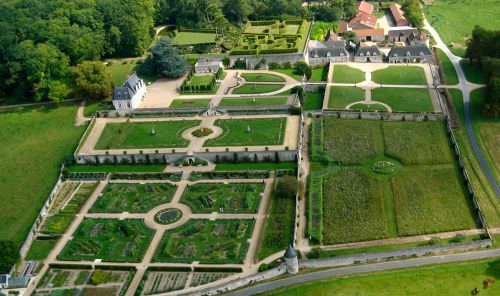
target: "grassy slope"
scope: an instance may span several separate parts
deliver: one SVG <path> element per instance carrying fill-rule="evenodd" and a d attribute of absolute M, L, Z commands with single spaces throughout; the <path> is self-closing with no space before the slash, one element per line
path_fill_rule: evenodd
<path fill-rule="evenodd" d="M 384 84 L 419 85 L 423 85 L 427 84 L 423 68 L 416 66 L 390 66 L 387 68 L 375 71 L 372 74 L 372 80 L 377 83 Z"/>
<path fill-rule="evenodd" d="M 333 82 L 336 83 L 357 83 L 361 82 L 365 80 L 365 72 L 361 71 L 361 70 L 350 67 L 346 65 L 336 65 L 334 66 L 333 75 Z"/>
<path fill-rule="evenodd" d="M 471 295 L 471 290 L 476 287 L 481 291 L 479 295 L 498 295 L 500 291 L 499 281 L 500 277 L 500 260 L 478 261 L 421 267 L 351 276 L 342 278 L 333 278 L 323 281 L 319 281 L 287 287 L 264 295 L 285 295 L 289 296 L 308 295 L 322 296 L 331 295 L 361 295 L 365 296 L 378 295 L 419 295 L 423 296 L 444 295 Z M 488 277 L 493 277 L 497 281 L 489 289 L 483 289 L 483 281 Z"/>
<path fill-rule="evenodd" d="M 46 258 L 50 252 L 55 246 L 57 242 L 57 240 L 34 240 L 26 256 L 26 260 L 42 260 Z"/>
<path fill-rule="evenodd" d="M 21 245 L 40 209 L 47 198 L 57 179 L 62 159 L 73 152 L 85 127 L 74 127 L 73 123 L 76 110 L 76 106 L 62 105 L 56 108 L 52 107 L 31 109 L 17 109 L 13 111 L 0 113 L 0 163 L 0 193 L 0 238 L 7 240 L 13 240 Z"/>
<path fill-rule="evenodd" d="M 444 74 L 446 78 L 446 84 L 451 85 L 457 84 L 459 82 L 457 74 L 453 65 L 445 53 L 440 49 L 438 49 L 438 53 L 439 59 L 442 65 L 442 69 Z"/>
<path fill-rule="evenodd" d="M 425 111 L 430 112 L 434 111 L 430 95 L 428 89 L 418 88 L 387 88 L 377 88 L 372 90 L 372 100 L 382 102 L 387 104 L 395 111 L 400 111 L 423 112 Z"/>

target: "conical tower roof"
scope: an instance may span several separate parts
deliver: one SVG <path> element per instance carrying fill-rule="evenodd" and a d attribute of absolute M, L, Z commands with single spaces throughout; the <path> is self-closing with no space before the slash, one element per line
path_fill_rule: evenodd
<path fill-rule="evenodd" d="M 297 253 L 294 248 L 290 245 L 289 244 L 285 252 L 284 257 L 287 258 L 293 258 L 297 257 Z"/>

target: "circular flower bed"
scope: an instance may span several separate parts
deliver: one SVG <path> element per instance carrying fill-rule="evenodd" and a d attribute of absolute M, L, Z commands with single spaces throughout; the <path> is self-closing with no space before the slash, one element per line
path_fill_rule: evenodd
<path fill-rule="evenodd" d="M 209 128 L 199 128 L 201 129 L 196 129 L 196 130 L 192 132 L 192 134 L 194 137 L 201 138 L 209 135 L 213 133 L 213 131 Z"/>
<path fill-rule="evenodd" d="M 173 223 L 177 221 L 182 217 L 182 213 L 180 210 L 173 208 L 170 208 L 162 210 L 155 214 L 155 221 L 160 224 L 169 224 Z"/>
<path fill-rule="evenodd" d="M 389 161 L 379 161 L 375 163 L 374 163 L 372 167 L 372 170 L 377 173 L 380 174 L 389 174 L 393 173 L 396 167 L 395 168 L 395 164 Z"/>

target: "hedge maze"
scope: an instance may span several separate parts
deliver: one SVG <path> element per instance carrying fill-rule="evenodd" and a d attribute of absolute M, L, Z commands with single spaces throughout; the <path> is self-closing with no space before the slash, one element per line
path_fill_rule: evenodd
<path fill-rule="evenodd" d="M 301 21 L 292 21 L 251 21 L 247 22 L 239 39 L 236 47 L 231 50 L 230 55 L 247 55 L 270 54 L 297 53 L 302 51 L 309 33 L 310 23 L 305 20 Z"/>

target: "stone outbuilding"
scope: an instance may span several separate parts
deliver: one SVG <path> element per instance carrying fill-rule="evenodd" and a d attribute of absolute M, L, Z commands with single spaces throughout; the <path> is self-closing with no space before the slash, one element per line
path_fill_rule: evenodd
<path fill-rule="evenodd" d="M 416 28 L 408 27 L 396 27 L 394 28 L 389 28 L 388 34 L 388 38 L 390 41 L 397 42 L 406 42 L 409 37 L 409 36 L 418 34 L 418 30 Z"/>
<path fill-rule="evenodd" d="M 432 53 L 428 47 L 424 45 L 409 45 L 411 46 L 397 47 L 393 47 L 388 54 L 388 58 L 390 63 L 425 63 L 432 62 Z"/>
<path fill-rule="evenodd" d="M 308 61 L 311 66 L 322 65 L 326 64 L 330 62 L 348 62 L 348 53 L 345 47 L 345 40 L 341 40 L 333 31 L 329 31 L 326 36 L 324 41 L 310 40 L 308 43 L 307 51 L 307 55 Z"/>
<path fill-rule="evenodd" d="M 213 57 L 209 58 L 202 58 L 198 59 L 198 60 L 194 66 L 195 72 L 196 74 L 209 73 L 217 73 L 217 71 L 221 68 L 223 68 L 222 58 L 218 57 Z"/>
<path fill-rule="evenodd" d="M 356 29 L 352 30 L 355 34 L 359 41 L 370 41 L 377 42 L 385 40 L 385 36 L 384 29 L 380 28 L 381 29 Z"/>
<path fill-rule="evenodd" d="M 409 26 L 409 22 L 405 16 L 404 14 L 405 14 L 400 4 L 394 3 L 390 5 L 390 11 L 394 19 L 396 26 L 400 27 L 401 26 Z"/>
<path fill-rule="evenodd" d="M 147 93 L 146 88 L 144 81 L 138 77 L 136 73 L 134 73 L 128 77 L 124 84 L 120 87 L 116 87 L 112 99 L 112 103 L 116 110 L 132 110 L 136 108 L 139 104 L 141 100 L 145 97 Z"/>
<path fill-rule="evenodd" d="M 289 244 L 284 254 L 285 264 L 286 262 L 287 273 L 294 274 L 298 273 L 299 269 L 298 259 L 298 255 L 294 248 L 290 245 Z"/>
<path fill-rule="evenodd" d="M 368 46 L 362 46 L 360 44 L 356 50 L 354 57 L 354 62 L 375 62 L 379 63 L 383 62 L 383 56 L 381 52 L 377 46 L 376 45 Z"/>

